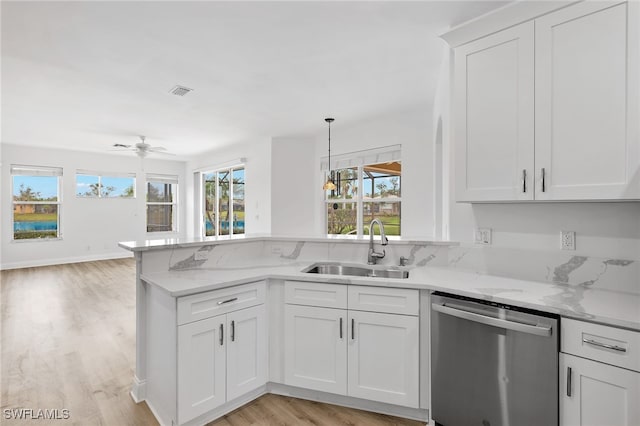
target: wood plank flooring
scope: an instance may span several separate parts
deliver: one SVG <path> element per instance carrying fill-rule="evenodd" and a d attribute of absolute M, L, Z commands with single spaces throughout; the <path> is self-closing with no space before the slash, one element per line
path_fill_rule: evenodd
<path fill-rule="evenodd" d="M 135 366 L 135 264 L 132 258 L 2 271 L 0 277 L 0 424 L 5 425 L 102 425 L 113 426 L 158 424 L 145 403 L 135 404 L 129 394 Z M 274 425 L 345 425 L 382 426 L 387 425 L 416 426 L 423 423 L 325 404 L 272 395 L 266 395 L 210 424 L 215 426 Z M 63 409 L 69 410 L 69 418 L 57 420 L 17 420 L 7 418 L 7 409 L 33 409 L 34 417 L 39 409 L 57 409 L 61 418 Z"/>

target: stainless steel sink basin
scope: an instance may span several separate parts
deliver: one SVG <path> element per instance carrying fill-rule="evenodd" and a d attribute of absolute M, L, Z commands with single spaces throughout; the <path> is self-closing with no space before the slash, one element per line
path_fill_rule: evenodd
<path fill-rule="evenodd" d="M 373 267 L 364 266 L 344 265 L 333 263 L 316 263 L 301 271 L 305 273 L 311 273 L 335 275 L 348 276 L 373 277 L 403 279 L 409 278 L 409 271 L 396 269 L 384 269 Z"/>

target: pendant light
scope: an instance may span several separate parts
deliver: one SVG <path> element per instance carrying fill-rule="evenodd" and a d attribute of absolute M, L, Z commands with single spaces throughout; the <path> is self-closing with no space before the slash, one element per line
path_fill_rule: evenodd
<path fill-rule="evenodd" d="M 333 172 L 331 168 L 331 132 L 330 128 L 331 124 L 334 120 L 334 118 L 325 118 L 325 120 L 328 124 L 328 166 L 329 174 L 328 178 L 326 182 L 323 186 L 323 190 L 328 191 L 333 191 L 337 189 L 333 179 Z"/>

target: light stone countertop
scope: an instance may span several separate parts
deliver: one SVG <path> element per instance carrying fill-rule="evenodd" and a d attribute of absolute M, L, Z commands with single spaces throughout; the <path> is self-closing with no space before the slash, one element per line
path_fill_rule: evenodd
<path fill-rule="evenodd" d="M 343 235 L 313 236 L 302 237 L 282 236 L 266 234 L 256 234 L 246 235 L 242 234 L 229 236 L 173 238 L 118 242 L 119 247 L 134 252 L 201 246 L 210 244 L 212 245 L 229 244 L 242 242 L 277 241 L 300 242 L 298 241 L 310 242 L 333 243 L 356 243 L 369 244 L 369 236 Z M 439 246 L 458 246 L 459 242 L 436 240 L 427 238 L 415 237 L 408 237 L 388 236 L 388 241 L 390 245 L 401 244 L 415 244 Z M 380 237 L 376 236 L 376 240 Z"/>
<path fill-rule="evenodd" d="M 407 268 L 410 272 L 409 279 L 396 279 L 329 275 L 301 273 L 313 262 L 296 262 L 285 265 L 258 264 L 249 266 L 205 268 L 143 274 L 140 279 L 160 288 L 175 297 L 183 296 L 265 279 L 289 280 L 389 287 L 440 291 L 558 314 L 562 316 L 605 324 L 640 331 L 640 295 L 629 293 L 571 285 L 553 284 L 487 275 L 444 267 L 429 267 Z"/>

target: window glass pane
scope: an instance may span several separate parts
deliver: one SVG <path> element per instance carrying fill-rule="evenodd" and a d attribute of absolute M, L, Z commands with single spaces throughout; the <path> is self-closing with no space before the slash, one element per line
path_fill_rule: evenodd
<path fill-rule="evenodd" d="M 363 205 L 363 215 L 364 235 L 369 235 L 369 225 L 374 218 L 377 218 L 381 220 L 384 226 L 386 235 L 393 236 L 400 235 L 401 227 L 400 228 L 401 208 L 401 202 L 365 202 Z M 379 230 L 377 224 L 374 227 L 374 234 L 379 236 Z"/>
<path fill-rule="evenodd" d="M 390 198 L 399 198 L 401 194 L 400 188 L 401 174 L 401 166 L 400 162 L 394 162 L 390 163 L 384 163 L 365 166 L 363 170 L 363 199 Z"/>
<path fill-rule="evenodd" d="M 229 189 L 229 170 L 226 171 L 218 172 L 219 209 L 219 217 L 218 219 L 219 235 L 229 235 L 229 214 L 230 206 L 229 202 L 230 198 Z"/>
<path fill-rule="evenodd" d="M 103 176 L 101 179 L 101 197 L 108 197 L 115 198 L 119 197 L 126 198 L 134 198 L 135 179 L 131 177 L 113 177 Z"/>
<path fill-rule="evenodd" d="M 216 173 L 209 173 L 207 174 L 203 174 L 204 202 L 204 210 L 203 219 L 205 236 L 214 236 L 216 223 L 215 215 L 216 195 L 216 190 L 215 179 Z"/>
<path fill-rule="evenodd" d="M 147 182 L 147 202 L 173 202 L 173 193 L 174 191 L 173 184 L 158 182 L 154 182 L 150 181 L 152 182 Z"/>
<path fill-rule="evenodd" d="M 56 238 L 58 235 L 58 206 L 55 204 L 14 204 L 14 239 Z"/>
<path fill-rule="evenodd" d="M 58 176 L 35 176 L 13 175 L 13 197 L 14 201 L 58 201 Z"/>
<path fill-rule="evenodd" d="M 328 221 L 327 222 L 327 234 L 355 234 L 357 229 L 357 203 L 326 203 Z M 338 209 L 333 209 L 335 204 Z"/>
<path fill-rule="evenodd" d="M 233 170 L 233 234 L 244 234 L 245 230 L 245 173 L 244 169 Z"/>
<path fill-rule="evenodd" d="M 91 175 L 76 174 L 76 195 L 79 197 L 99 197 L 99 177 Z"/>
<path fill-rule="evenodd" d="M 168 204 L 166 205 L 147 205 L 147 232 L 173 231 L 173 206 Z"/>
<path fill-rule="evenodd" d="M 356 166 L 355 168 L 351 168 L 336 170 L 333 173 L 333 179 L 337 189 L 333 191 L 326 191 L 326 199 L 355 199 L 357 195 L 358 177 L 358 170 Z"/>

